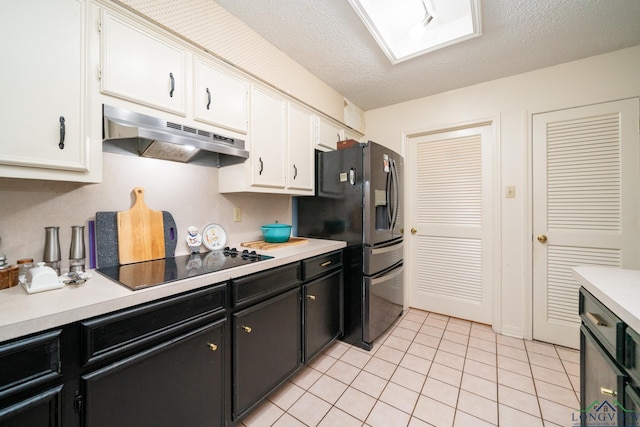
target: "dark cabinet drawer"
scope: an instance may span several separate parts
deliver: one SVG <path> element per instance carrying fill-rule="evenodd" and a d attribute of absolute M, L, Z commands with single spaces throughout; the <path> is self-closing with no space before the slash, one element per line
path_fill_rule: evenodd
<path fill-rule="evenodd" d="M 232 296 L 233 306 L 244 305 L 249 303 L 256 302 L 264 298 L 281 292 L 299 285 L 301 282 L 300 262 L 298 262 L 274 268 L 263 272 L 253 274 L 232 280 Z"/>
<path fill-rule="evenodd" d="M 0 350 L 0 399 L 8 395 L 62 376 L 60 341 L 62 329 L 49 332 L 1 345 Z"/>
<path fill-rule="evenodd" d="M 336 269 L 342 267 L 342 251 L 337 251 L 325 254 L 311 258 L 302 261 L 303 265 L 303 280 L 307 281 Z"/>
<path fill-rule="evenodd" d="M 226 283 L 173 297 L 168 299 L 131 308 L 93 319 L 81 322 L 83 347 L 82 362 L 87 365 L 130 350 L 142 348 L 152 342 L 179 332 L 185 328 L 208 319 L 216 318 L 225 312 L 226 290 Z"/>
<path fill-rule="evenodd" d="M 579 311 L 583 322 L 593 333 L 610 354 L 613 357 L 620 363 L 624 363 L 624 335 L 625 325 L 619 318 L 603 305 L 592 295 L 582 287 L 580 291 Z"/>

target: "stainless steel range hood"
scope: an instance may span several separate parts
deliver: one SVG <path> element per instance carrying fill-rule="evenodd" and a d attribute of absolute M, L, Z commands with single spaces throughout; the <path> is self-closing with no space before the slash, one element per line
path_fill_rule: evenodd
<path fill-rule="evenodd" d="M 209 131 L 202 130 L 124 109 L 103 104 L 103 150 L 116 153 L 140 155 L 139 156 L 219 167 L 244 161 L 249 156 L 249 152 L 244 149 L 244 140 L 225 136 Z"/>

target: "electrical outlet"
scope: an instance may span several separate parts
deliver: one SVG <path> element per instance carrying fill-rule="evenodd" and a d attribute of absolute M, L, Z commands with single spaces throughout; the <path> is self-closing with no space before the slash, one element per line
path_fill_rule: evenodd
<path fill-rule="evenodd" d="M 235 207 L 233 212 L 234 218 L 234 222 L 241 222 L 242 220 L 242 209 L 237 207 Z"/>
<path fill-rule="evenodd" d="M 515 198 L 515 190 L 516 190 L 515 186 L 506 186 L 505 189 L 505 198 Z"/>

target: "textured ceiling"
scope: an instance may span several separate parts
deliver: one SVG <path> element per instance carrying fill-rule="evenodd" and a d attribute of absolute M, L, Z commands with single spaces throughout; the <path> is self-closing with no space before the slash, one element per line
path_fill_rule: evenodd
<path fill-rule="evenodd" d="M 368 110 L 475 84 L 640 44 L 640 0 L 481 0 L 482 36 L 459 44 L 441 49 L 402 63 L 392 65 L 346 0 L 216 0 L 222 7 L 242 21 L 275 46 L 364 110 Z"/>

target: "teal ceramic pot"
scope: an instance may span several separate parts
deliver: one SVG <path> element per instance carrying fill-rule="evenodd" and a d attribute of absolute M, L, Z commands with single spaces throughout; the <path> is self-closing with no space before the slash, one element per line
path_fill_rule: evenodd
<path fill-rule="evenodd" d="M 261 227 L 261 230 L 263 234 L 264 241 L 270 243 L 279 243 L 288 241 L 291 233 L 292 225 L 280 224 L 268 224 Z"/>

